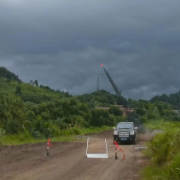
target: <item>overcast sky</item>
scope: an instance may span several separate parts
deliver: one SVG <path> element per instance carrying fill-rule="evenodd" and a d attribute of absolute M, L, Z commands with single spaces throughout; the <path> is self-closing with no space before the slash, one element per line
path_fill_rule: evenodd
<path fill-rule="evenodd" d="M 25 82 L 30 82 L 30 80 L 38 80 L 40 84 L 47 85 L 54 89 L 65 90 L 74 95 L 88 93 L 96 91 L 96 70 L 100 68 L 100 87 L 114 94 L 114 92 L 103 70 L 100 66 L 101 62 L 123 94 L 127 98 L 140 99 L 149 99 L 154 96 L 164 93 L 168 94 L 177 92 L 180 88 L 180 0 L 72 0 L 0 0 L 0 65 L 5 67 L 16 74 Z"/>

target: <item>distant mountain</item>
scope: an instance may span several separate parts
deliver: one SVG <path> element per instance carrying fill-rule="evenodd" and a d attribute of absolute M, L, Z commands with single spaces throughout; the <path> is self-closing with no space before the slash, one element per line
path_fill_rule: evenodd
<path fill-rule="evenodd" d="M 168 95 L 164 94 L 157 96 L 153 96 L 155 97 L 151 98 L 150 102 L 160 101 L 168 103 L 172 105 L 173 105 L 173 109 L 180 109 L 180 90 L 179 92 L 172 94 Z"/>
<path fill-rule="evenodd" d="M 4 67 L 0 67 L 0 77 L 3 78 L 16 81 L 18 82 L 22 82 L 21 81 L 18 76 L 8 70 Z"/>

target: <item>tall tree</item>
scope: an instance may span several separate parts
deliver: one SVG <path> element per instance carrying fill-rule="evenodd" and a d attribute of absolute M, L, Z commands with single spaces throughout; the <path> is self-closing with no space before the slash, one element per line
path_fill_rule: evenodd
<path fill-rule="evenodd" d="M 36 79 L 35 82 L 34 82 L 37 88 L 39 85 L 37 80 Z"/>

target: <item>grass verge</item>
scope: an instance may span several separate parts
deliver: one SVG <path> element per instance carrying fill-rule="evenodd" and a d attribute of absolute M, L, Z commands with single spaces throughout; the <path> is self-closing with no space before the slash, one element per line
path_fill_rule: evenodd
<path fill-rule="evenodd" d="M 113 128 L 108 126 L 102 126 L 104 127 L 99 127 L 81 128 L 77 128 L 77 127 L 66 130 L 62 130 L 59 135 L 52 138 L 51 139 L 52 142 L 57 142 L 82 141 L 82 139 L 76 139 L 77 134 L 78 135 L 82 135 L 91 134 L 102 132 L 107 130 L 111 130 Z M 48 140 L 46 138 L 42 139 L 36 139 L 31 136 L 30 133 L 26 132 L 22 134 L 12 135 L 6 135 L 0 136 L 0 145 L 18 145 L 34 143 L 45 142 Z"/>
<path fill-rule="evenodd" d="M 147 125 L 151 130 L 154 129 L 159 129 L 163 130 L 163 132 L 158 134 L 154 137 L 151 140 L 147 145 L 148 149 L 144 151 L 145 155 L 151 158 L 150 163 L 142 172 L 142 180 L 179 180 L 180 178 L 180 123 L 166 122 L 161 121 L 157 122 L 149 123 Z"/>

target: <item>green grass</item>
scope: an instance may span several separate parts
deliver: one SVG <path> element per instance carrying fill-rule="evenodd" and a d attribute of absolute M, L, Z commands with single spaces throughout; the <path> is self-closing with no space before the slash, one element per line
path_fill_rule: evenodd
<path fill-rule="evenodd" d="M 143 176 L 142 180 L 179 180 L 180 178 L 180 123 L 174 122 L 176 123 L 159 121 L 160 122 L 151 122 L 147 124 L 147 128 L 148 126 L 151 130 L 154 129 L 159 129 L 163 130 L 163 132 L 158 134 L 147 144 L 148 148 L 148 149 L 143 152 L 145 155 L 150 157 L 151 158 L 150 163 L 142 172 L 142 176 Z"/>
<path fill-rule="evenodd" d="M 97 133 L 112 129 L 112 127 L 104 126 L 100 128 L 99 127 L 81 128 L 72 128 L 68 130 L 62 130 L 60 133 L 60 135 L 52 138 L 51 139 L 52 142 L 68 142 L 79 141 L 83 141 L 83 139 L 76 139 L 76 136 L 80 135 L 84 135 Z M 46 139 L 34 139 L 27 131 L 26 133 L 15 135 L 8 135 L 0 136 L 0 145 L 17 145 L 33 143 L 45 142 L 48 140 Z"/>

